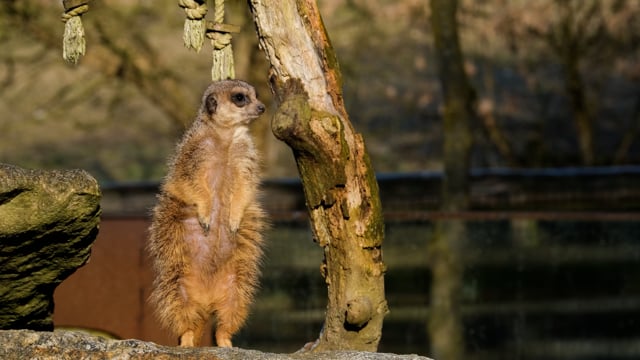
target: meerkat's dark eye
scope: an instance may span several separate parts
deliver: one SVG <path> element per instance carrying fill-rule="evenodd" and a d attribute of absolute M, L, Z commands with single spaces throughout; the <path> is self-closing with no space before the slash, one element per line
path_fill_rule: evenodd
<path fill-rule="evenodd" d="M 239 107 L 242 107 L 249 103 L 249 99 L 245 94 L 241 93 L 236 93 L 231 96 L 231 99 L 234 104 Z"/>

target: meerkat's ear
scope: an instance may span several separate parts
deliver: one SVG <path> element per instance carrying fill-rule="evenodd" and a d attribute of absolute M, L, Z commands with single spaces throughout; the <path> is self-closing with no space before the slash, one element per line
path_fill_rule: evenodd
<path fill-rule="evenodd" d="M 217 101 L 213 93 L 206 97 L 205 104 L 205 108 L 208 114 L 211 115 L 215 113 L 217 108 Z"/>

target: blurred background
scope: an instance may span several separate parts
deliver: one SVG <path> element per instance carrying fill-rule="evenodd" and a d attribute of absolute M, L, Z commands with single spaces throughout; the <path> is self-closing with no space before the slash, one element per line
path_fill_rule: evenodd
<path fill-rule="evenodd" d="M 470 173 L 470 211 L 440 213 L 443 154 L 442 100 L 428 0 L 319 0 L 321 13 L 339 60 L 344 80 L 344 95 L 351 122 L 364 138 L 379 180 L 386 223 L 384 258 L 387 264 L 386 289 L 391 312 L 386 318 L 380 351 L 433 355 L 429 331 L 432 276 L 427 250 L 434 236 L 434 224 L 443 219 L 463 220 L 468 227 L 461 256 L 460 317 L 463 345 L 469 359 L 640 359 L 640 166 L 640 2 L 633 0 L 460 0 L 457 16 L 465 69 L 475 94 Z M 119 336 L 172 344 L 176 341 L 157 327 L 146 302 L 151 276 L 144 250 L 149 210 L 177 139 L 196 114 L 201 95 L 210 80 L 211 46 L 207 43 L 199 54 L 182 46 L 183 12 L 174 0 L 95 0 L 83 18 L 87 40 L 87 53 L 75 67 L 62 61 L 62 0 L 2 0 L 0 8 L 0 161 L 28 168 L 83 168 L 97 178 L 103 190 L 103 219 L 91 262 L 61 285 L 56 294 L 55 325 L 98 329 Z M 322 251 L 312 241 L 293 155 L 271 134 L 268 113 L 252 129 L 265 159 L 265 203 L 275 223 L 269 237 L 262 286 L 253 314 L 234 344 L 267 351 L 292 352 L 318 336 L 324 316 L 326 288 L 319 274 Z M 227 1 L 227 22 L 243 26 L 233 41 L 237 77 L 255 84 L 263 101 L 275 110 L 267 83 L 268 65 L 258 47 L 246 1 Z"/>

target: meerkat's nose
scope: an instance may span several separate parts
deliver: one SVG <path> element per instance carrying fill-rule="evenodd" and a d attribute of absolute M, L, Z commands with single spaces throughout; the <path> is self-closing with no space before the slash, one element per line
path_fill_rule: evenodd
<path fill-rule="evenodd" d="M 261 114 L 264 113 L 265 109 L 265 105 L 260 103 L 260 104 L 257 105 L 258 112 Z"/>

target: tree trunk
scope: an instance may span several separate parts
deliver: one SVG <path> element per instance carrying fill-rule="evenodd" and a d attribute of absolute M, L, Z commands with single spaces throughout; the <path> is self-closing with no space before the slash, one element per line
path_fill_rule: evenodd
<path fill-rule="evenodd" d="M 579 54 L 569 51 L 563 55 L 562 59 L 565 75 L 565 88 L 570 101 L 574 119 L 582 161 L 582 165 L 593 166 L 595 162 L 593 126 L 593 120 L 588 108 L 584 84 L 579 68 Z"/>
<path fill-rule="evenodd" d="M 598 31 L 589 30 L 602 28 L 600 17 L 600 1 L 581 1 L 557 1 L 558 10 L 560 21 L 548 36 L 549 45 L 556 53 L 563 67 L 565 88 L 572 112 L 581 157 L 582 165 L 591 166 L 595 164 L 593 117 L 590 110 L 585 86 L 580 70 L 580 62 L 586 56 L 587 44 L 594 43 L 598 35 Z"/>
<path fill-rule="evenodd" d="M 346 349 L 376 351 L 380 339 L 383 319 L 388 310 L 384 294 L 384 279 L 385 266 L 382 260 L 382 246 L 384 227 L 377 183 L 361 135 L 355 132 L 349 120 L 343 103 L 341 77 L 337 61 L 315 2 L 311 0 L 251 0 L 250 5 L 258 33 L 260 45 L 271 65 L 270 82 L 279 104 L 272 121 L 272 130 L 277 138 L 287 143 L 293 151 L 302 181 L 315 240 L 324 250 L 325 258 L 321 270 L 328 287 L 328 302 L 324 330 L 312 348 L 316 350 Z"/>
<path fill-rule="evenodd" d="M 448 212 L 462 211 L 469 207 L 469 179 L 468 175 L 472 140 L 470 125 L 473 114 L 472 107 L 475 97 L 464 70 L 463 59 L 458 37 L 456 16 L 457 0 L 431 0 L 431 16 L 437 57 L 445 104 L 443 117 L 444 139 L 444 178 L 442 192 L 442 210 Z M 466 224 L 460 220 L 446 220 L 437 222 L 433 240 L 429 247 L 429 257 L 433 280 L 431 292 L 431 314 L 428 326 L 434 358 L 456 360 L 464 358 L 464 345 L 460 298 L 463 274 L 463 267 L 460 252 L 466 237 Z"/>

